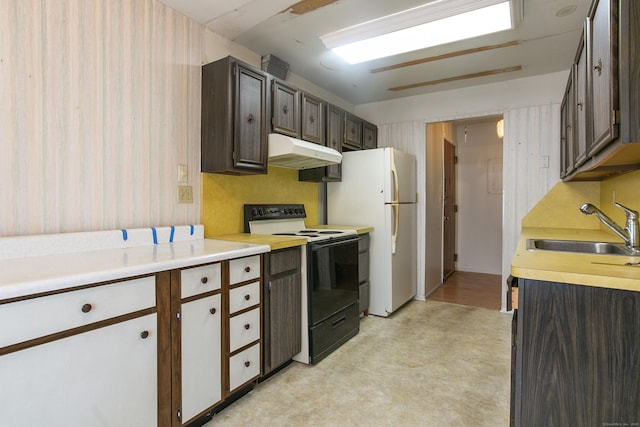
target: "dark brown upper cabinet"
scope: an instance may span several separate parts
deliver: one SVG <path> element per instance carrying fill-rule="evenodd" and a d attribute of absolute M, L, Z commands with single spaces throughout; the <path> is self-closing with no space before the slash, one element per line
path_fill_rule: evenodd
<path fill-rule="evenodd" d="M 573 79 L 575 67 L 573 67 L 570 73 L 565 90 L 564 97 L 561 106 L 561 174 L 562 179 L 572 173 L 575 167 L 574 154 L 574 124 L 575 120 L 574 111 L 574 98 Z"/>
<path fill-rule="evenodd" d="M 343 150 L 362 150 L 362 124 L 363 120 L 356 116 L 345 111 L 345 136 L 343 142 Z"/>
<path fill-rule="evenodd" d="M 337 107 L 327 103 L 326 112 L 326 145 L 340 152 L 342 151 L 342 144 L 344 136 L 344 111 Z M 299 171 L 299 181 L 326 182 L 335 182 L 341 180 L 341 164 L 333 164 L 327 166 L 303 170 Z"/>
<path fill-rule="evenodd" d="M 300 93 L 301 105 L 301 139 L 321 145 L 325 145 L 324 132 L 324 102 L 320 99 L 309 94 L 302 92 Z"/>
<path fill-rule="evenodd" d="M 363 121 L 363 132 L 362 149 L 373 149 L 377 148 L 377 126 L 367 121 Z"/>
<path fill-rule="evenodd" d="M 574 154 L 575 167 L 578 167 L 586 161 L 587 155 L 587 143 L 589 140 L 590 127 L 588 125 L 590 116 L 589 111 L 590 104 L 587 96 L 588 90 L 587 55 L 587 51 L 584 41 L 584 32 L 583 30 L 573 67 L 573 76 L 575 91 L 574 100 L 575 106 L 574 110 L 575 114 Z"/>
<path fill-rule="evenodd" d="M 588 145 L 589 155 L 595 155 L 618 136 L 618 117 L 619 113 L 618 90 L 618 9 L 617 0 L 594 0 L 590 8 L 587 19 L 587 27 L 588 63 L 591 82 L 591 107 L 592 137 Z"/>
<path fill-rule="evenodd" d="M 584 35 L 574 60 L 573 83 L 575 101 L 573 118 L 566 114 L 569 110 L 563 101 L 562 114 L 566 120 L 561 125 L 566 138 L 565 145 L 561 142 L 563 154 L 573 150 L 572 157 L 564 158 L 561 174 L 565 181 L 580 180 L 601 180 L 632 170 L 640 170 L 640 2 L 633 0 L 592 0 L 585 25 Z M 570 143 L 568 131 L 570 126 L 574 131 L 574 145 Z M 586 70 L 586 80 L 582 70 Z"/>
<path fill-rule="evenodd" d="M 225 58 L 202 66 L 201 143 L 201 172 L 236 174 L 258 174 L 267 172 L 267 137 L 268 75 L 261 71 L 232 57 Z"/>
<path fill-rule="evenodd" d="M 300 130 L 299 101 L 298 90 L 294 87 L 287 84 L 277 79 L 272 79 L 272 131 L 278 133 L 298 138 L 300 137 Z"/>

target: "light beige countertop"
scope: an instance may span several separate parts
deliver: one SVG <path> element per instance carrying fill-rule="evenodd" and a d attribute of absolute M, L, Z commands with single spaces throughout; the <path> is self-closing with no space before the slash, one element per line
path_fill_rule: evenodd
<path fill-rule="evenodd" d="M 624 266 L 628 262 L 640 262 L 640 257 L 596 254 L 584 254 L 564 252 L 533 250 L 526 250 L 526 241 L 531 238 L 542 239 L 571 240 L 610 242 L 622 242 L 617 237 L 603 230 L 587 229 L 562 229 L 523 227 L 521 234 L 511 265 L 511 273 L 514 277 L 609 288 L 636 291 L 640 291 L 640 266 Z"/>
<path fill-rule="evenodd" d="M 218 235 L 214 236 L 211 238 L 218 240 L 230 241 L 244 243 L 263 245 L 269 245 L 272 251 L 275 250 L 288 248 L 298 246 L 306 245 L 307 239 L 303 237 L 275 235 L 268 235 L 244 233 L 234 233 L 236 234 Z"/>

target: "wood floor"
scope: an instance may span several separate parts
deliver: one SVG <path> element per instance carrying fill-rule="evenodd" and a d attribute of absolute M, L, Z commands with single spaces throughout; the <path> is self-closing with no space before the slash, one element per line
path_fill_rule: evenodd
<path fill-rule="evenodd" d="M 447 302 L 464 305 L 500 310 L 501 306 L 501 297 L 502 289 L 501 276 L 489 274 L 464 272 L 454 272 L 447 280 L 447 281 L 432 293 L 428 298 L 429 300 Z"/>

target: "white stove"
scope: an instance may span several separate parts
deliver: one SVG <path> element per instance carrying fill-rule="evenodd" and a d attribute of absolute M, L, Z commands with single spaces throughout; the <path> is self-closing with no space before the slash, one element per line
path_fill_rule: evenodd
<path fill-rule="evenodd" d="M 304 221 L 306 217 L 306 212 L 303 205 L 299 204 L 279 204 L 277 205 L 245 205 L 244 209 L 245 225 L 245 231 L 254 234 L 280 235 L 289 236 L 305 237 L 309 243 L 335 239 L 357 235 L 356 231 L 351 229 L 310 229 L 306 228 Z"/>

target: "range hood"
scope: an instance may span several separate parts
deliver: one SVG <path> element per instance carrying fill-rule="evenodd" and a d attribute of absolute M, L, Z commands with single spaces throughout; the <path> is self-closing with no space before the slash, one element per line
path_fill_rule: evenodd
<path fill-rule="evenodd" d="M 305 169 L 314 168 L 341 163 L 342 155 L 334 149 L 280 134 L 268 134 L 269 153 L 268 162 L 270 166 L 275 166 L 294 169 Z"/>

